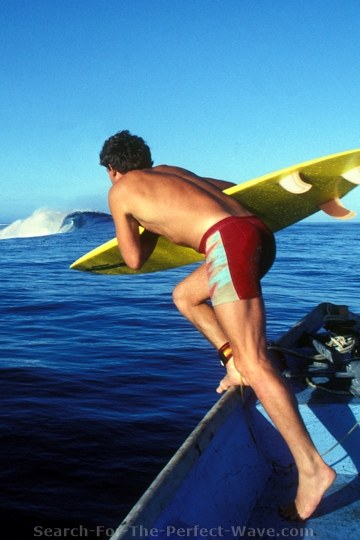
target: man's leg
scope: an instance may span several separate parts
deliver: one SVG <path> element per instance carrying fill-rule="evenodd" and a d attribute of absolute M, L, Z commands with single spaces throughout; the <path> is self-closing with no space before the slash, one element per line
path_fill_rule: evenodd
<path fill-rule="evenodd" d="M 267 351 L 264 308 L 262 299 L 242 300 L 216 306 L 215 311 L 206 301 L 209 297 L 209 292 L 205 265 L 202 265 L 176 287 L 173 294 L 175 304 L 183 315 L 218 349 L 225 341 L 230 341 L 234 357 L 227 365 L 227 373 L 216 390 L 220 393 L 232 386 L 238 385 L 242 374 L 253 388 L 260 401 L 289 446 L 299 471 L 299 487 L 295 502 L 282 510 L 284 517 L 295 520 L 298 514 L 303 520 L 311 515 L 335 477 L 335 472 L 323 462 L 312 442 L 299 414 L 296 399 L 284 380 L 268 358 Z"/>
<path fill-rule="evenodd" d="M 322 459 L 313 444 L 299 413 L 296 399 L 285 380 L 273 365 L 268 357 L 267 352 L 265 325 L 265 313 L 262 298 L 256 298 L 249 300 L 241 300 L 215 306 L 215 313 L 220 324 L 231 345 L 235 367 L 246 379 L 255 392 L 259 400 L 290 448 L 297 466 L 299 475 L 299 484 L 295 503 L 281 509 L 282 515 L 290 519 L 306 519 L 314 512 L 325 492 L 334 481 L 336 474 Z M 236 379 L 229 371 L 220 384 L 220 393 L 236 383 Z"/>
<path fill-rule="evenodd" d="M 173 292 L 173 299 L 176 306 L 179 310 L 210 342 L 218 350 L 222 345 L 228 341 L 217 319 L 213 308 L 205 301 L 209 300 L 209 289 L 205 263 L 200 266 L 176 286 Z"/>
<path fill-rule="evenodd" d="M 209 290 L 207 273 L 205 264 L 203 264 L 183 280 L 174 288 L 173 295 L 173 299 L 176 306 L 185 318 L 187 318 L 204 336 L 214 347 L 218 350 L 229 340 L 221 327 L 212 306 L 206 302 L 209 300 Z M 247 384 L 246 379 L 235 369 L 233 358 L 227 362 L 227 373 L 232 375 L 233 385 Z M 220 385 L 216 391 L 220 394 L 223 390 Z"/>

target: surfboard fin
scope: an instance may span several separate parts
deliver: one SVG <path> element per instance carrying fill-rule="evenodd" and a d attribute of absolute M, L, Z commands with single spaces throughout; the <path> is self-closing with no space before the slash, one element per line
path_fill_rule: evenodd
<path fill-rule="evenodd" d="M 344 220 L 351 219 L 356 216 L 356 212 L 346 209 L 341 202 L 339 198 L 336 198 L 320 205 L 319 204 L 319 208 L 327 214 L 335 218 Z"/>
<path fill-rule="evenodd" d="M 342 175 L 343 178 L 354 184 L 360 185 L 360 167 L 356 167 L 356 168 L 350 170 Z"/>
<path fill-rule="evenodd" d="M 312 185 L 304 181 L 301 177 L 299 172 L 295 172 L 290 175 L 280 180 L 279 184 L 280 184 L 282 188 L 291 193 L 296 194 L 300 194 L 304 193 L 308 191 L 312 188 Z"/>

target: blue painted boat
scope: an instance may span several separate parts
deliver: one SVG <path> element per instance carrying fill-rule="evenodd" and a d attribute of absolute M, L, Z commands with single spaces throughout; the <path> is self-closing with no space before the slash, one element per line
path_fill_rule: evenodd
<path fill-rule="evenodd" d="M 289 522 L 280 517 L 277 506 L 294 501 L 297 484 L 297 474 L 289 450 L 249 387 L 243 393 L 237 388 L 229 389 L 208 413 L 148 489 L 114 533 L 111 540 L 155 538 L 160 539 L 201 538 L 261 538 L 314 536 L 317 540 L 326 539 L 358 538 L 360 526 L 360 379 L 359 375 L 360 357 L 360 317 L 348 311 L 346 307 L 323 303 L 318 306 L 269 348 L 295 391 L 302 416 L 313 440 L 326 462 L 336 470 L 337 478 L 312 517 L 305 522 Z M 339 324 L 343 331 L 335 335 L 334 328 Z"/>

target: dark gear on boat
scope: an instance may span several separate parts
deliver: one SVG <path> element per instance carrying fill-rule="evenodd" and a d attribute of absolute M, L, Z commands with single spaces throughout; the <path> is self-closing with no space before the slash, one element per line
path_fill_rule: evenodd
<path fill-rule="evenodd" d="M 304 333 L 298 344 L 299 349 L 291 354 L 292 360 L 288 357 L 286 361 L 288 369 L 283 373 L 286 377 L 304 380 L 307 384 L 318 389 L 337 394 L 351 394 L 360 398 L 360 325 L 357 321 L 348 317 L 347 306 L 341 306 L 342 311 L 338 313 L 327 312 L 323 320 L 323 326 L 314 333 Z M 282 351 L 286 358 L 288 352 Z M 295 356 L 298 367 L 294 365 Z"/>

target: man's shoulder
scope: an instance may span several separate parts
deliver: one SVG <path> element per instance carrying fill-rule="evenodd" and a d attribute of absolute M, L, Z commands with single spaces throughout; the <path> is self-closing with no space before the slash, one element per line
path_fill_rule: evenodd
<path fill-rule="evenodd" d="M 196 175 L 185 169 L 180 167 L 162 164 L 155 167 L 150 168 L 146 169 L 134 170 L 130 171 L 123 176 L 122 180 L 125 180 L 125 182 L 132 182 L 150 179 L 159 176 L 159 177 L 170 176 L 168 177 L 175 176 L 182 178 L 196 177 Z"/>
<path fill-rule="evenodd" d="M 153 169 L 142 169 L 140 170 L 132 170 L 125 173 L 122 176 L 110 189 L 109 193 L 109 197 L 126 197 L 139 192 L 141 185 L 145 185 L 149 183 L 149 177 L 153 176 Z"/>
<path fill-rule="evenodd" d="M 143 169 L 139 170 L 133 170 L 129 171 L 123 175 L 120 181 L 116 183 L 114 187 L 117 185 L 118 189 L 123 189 L 127 186 L 131 186 L 142 180 L 150 174 L 151 169 Z"/>
<path fill-rule="evenodd" d="M 174 167 L 169 166 L 165 165 L 160 165 L 155 167 L 143 169 L 135 169 L 130 171 L 123 175 L 122 180 L 131 182 L 135 180 L 139 180 L 142 179 L 159 174 L 163 174 L 165 173 L 170 174 Z"/>
<path fill-rule="evenodd" d="M 151 170 L 155 172 L 162 173 L 171 174 L 179 176 L 186 176 L 190 175 L 194 176 L 194 173 L 184 168 L 179 166 L 162 164 L 162 165 L 157 166 L 152 169 Z"/>

